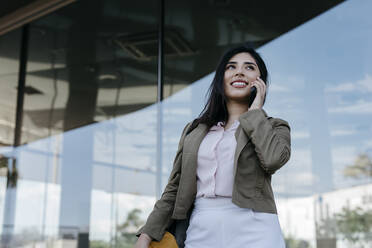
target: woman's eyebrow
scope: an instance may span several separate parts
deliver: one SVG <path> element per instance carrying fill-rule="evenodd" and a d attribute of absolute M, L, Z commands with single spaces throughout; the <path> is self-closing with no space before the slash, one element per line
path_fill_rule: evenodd
<path fill-rule="evenodd" d="M 251 62 L 244 62 L 244 64 L 247 64 L 257 66 L 255 63 Z M 237 62 L 233 61 L 231 61 L 226 64 L 237 64 Z"/>

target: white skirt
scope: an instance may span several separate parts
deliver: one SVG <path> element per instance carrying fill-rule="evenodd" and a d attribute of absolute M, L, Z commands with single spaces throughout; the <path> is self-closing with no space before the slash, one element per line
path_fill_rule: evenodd
<path fill-rule="evenodd" d="M 268 213 L 256 212 L 248 208 L 241 208 L 232 203 L 232 199 L 227 197 L 207 198 L 202 197 L 195 200 L 195 206 L 191 215 L 185 243 L 185 248 L 272 248 L 285 248 L 285 243 L 277 215 Z"/>

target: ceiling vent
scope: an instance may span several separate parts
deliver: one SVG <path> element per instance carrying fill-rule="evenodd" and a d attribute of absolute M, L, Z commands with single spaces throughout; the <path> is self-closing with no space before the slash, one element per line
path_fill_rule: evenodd
<path fill-rule="evenodd" d="M 150 60 L 158 56 L 158 32 L 149 32 L 147 33 L 142 33 L 127 35 L 122 35 L 117 37 L 113 39 L 113 43 L 128 53 L 133 57 L 138 60 Z M 186 56 L 191 55 L 195 53 L 186 40 L 180 35 L 174 31 L 168 30 L 165 32 L 164 43 L 164 51 L 165 55 L 170 56 Z"/>

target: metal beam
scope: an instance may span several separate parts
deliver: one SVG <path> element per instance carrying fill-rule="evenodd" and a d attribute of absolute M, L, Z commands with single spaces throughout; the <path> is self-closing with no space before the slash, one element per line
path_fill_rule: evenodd
<path fill-rule="evenodd" d="M 55 11 L 60 8 L 77 0 L 38 0 L 22 7 L 15 11 L 5 16 L 0 18 L 0 35 L 2 35 L 21 26 L 26 24 L 47 14 Z"/>
<path fill-rule="evenodd" d="M 19 76 L 17 94 L 16 118 L 15 124 L 14 137 L 14 141 L 13 146 L 15 147 L 20 145 L 21 141 L 22 130 L 23 120 L 23 116 L 24 94 L 25 84 L 27 69 L 28 50 L 29 30 L 29 26 L 28 24 L 23 27 L 22 32 L 19 67 Z"/>
<path fill-rule="evenodd" d="M 164 0 L 160 0 L 159 13 L 159 24 L 158 29 L 159 33 L 158 38 L 158 79 L 157 102 L 157 138 L 156 159 L 157 157 L 156 164 L 156 196 L 158 200 L 161 194 L 162 188 L 162 137 L 163 117 L 162 104 L 163 96 L 164 74 L 163 76 L 164 68 L 164 56 L 163 58 L 164 53 L 163 49 L 164 41 Z"/>

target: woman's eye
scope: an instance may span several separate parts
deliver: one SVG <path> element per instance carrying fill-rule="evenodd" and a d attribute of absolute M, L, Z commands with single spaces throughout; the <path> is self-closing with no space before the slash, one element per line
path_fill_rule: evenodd
<path fill-rule="evenodd" d="M 254 67 L 252 66 L 248 66 L 246 67 L 250 70 L 254 70 Z"/>
<path fill-rule="evenodd" d="M 231 69 L 230 68 L 234 69 L 235 67 L 233 65 L 229 65 L 225 68 L 227 69 Z"/>

